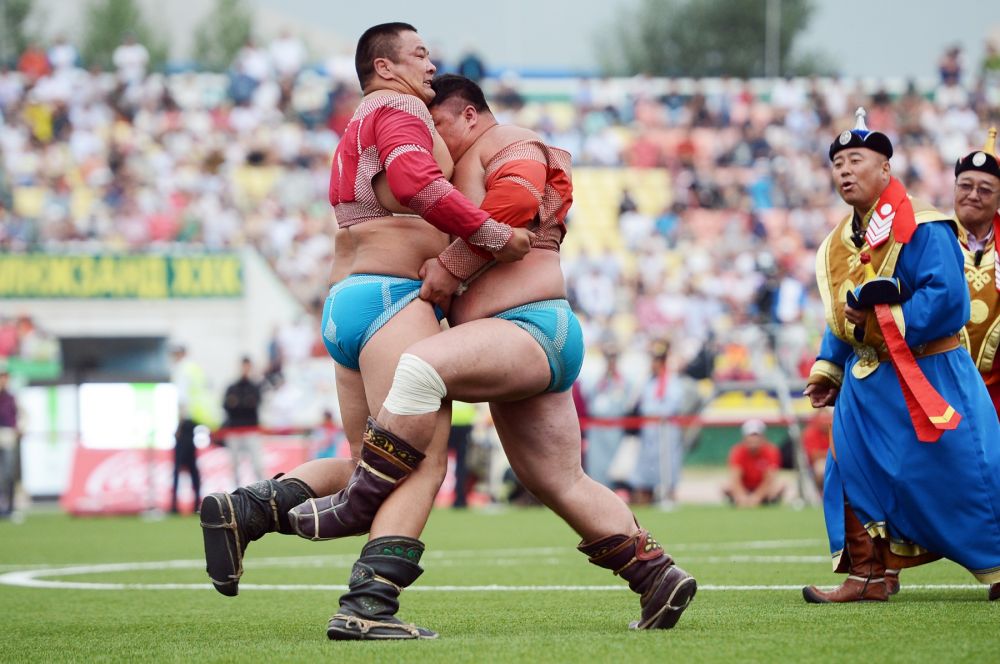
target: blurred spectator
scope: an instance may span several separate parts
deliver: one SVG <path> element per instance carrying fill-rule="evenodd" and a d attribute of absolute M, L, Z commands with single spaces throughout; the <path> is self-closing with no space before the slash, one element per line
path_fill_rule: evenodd
<path fill-rule="evenodd" d="M 200 366 L 189 357 L 185 345 L 174 345 L 171 350 L 171 382 L 176 389 L 178 401 L 178 425 L 175 435 L 174 464 L 170 511 L 174 514 L 179 513 L 177 497 L 180 472 L 185 471 L 189 474 L 195 496 L 194 509 L 198 509 L 200 505 L 200 475 L 196 455 L 195 430 L 198 425 L 212 425 L 205 401 L 207 397 L 204 373 Z"/>
<path fill-rule="evenodd" d="M 487 75 L 486 67 L 480 55 L 472 50 L 470 50 L 463 55 L 456 66 L 456 73 L 466 77 L 478 83 Z"/>
<path fill-rule="evenodd" d="M 665 343 L 657 343 L 653 347 L 649 378 L 642 391 L 637 410 L 638 415 L 646 419 L 641 428 L 639 453 L 631 484 L 633 489 L 633 504 L 650 504 L 658 497 L 663 505 L 671 505 L 675 500 L 683 463 L 683 442 L 680 426 L 666 419 L 679 415 L 683 404 L 684 390 L 682 382 L 669 365 L 669 346 Z"/>
<path fill-rule="evenodd" d="M 116 47 L 112 55 L 112 61 L 116 68 L 119 81 L 128 85 L 141 83 L 146 73 L 149 62 L 149 53 L 145 46 L 137 42 L 134 35 L 128 34 L 117 48 Z"/>
<path fill-rule="evenodd" d="M 491 102 L 495 102 L 502 116 L 504 110 L 509 110 L 515 112 L 520 111 L 525 104 L 525 99 L 518 90 L 519 78 L 517 74 L 511 70 L 507 70 L 500 76 L 499 85 L 491 96 Z"/>
<path fill-rule="evenodd" d="M 13 320 L 0 318 L 0 358 L 5 358 L 17 356 L 18 352 L 18 332 L 16 324 Z"/>
<path fill-rule="evenodd" d="M 259 414 L 261 403 L 261 387 L 252 377 L 253 369 L 251 358 L 244 356 L 241 361 L 240 377 L 226 388 L 223 403 L 226 418 L 222 425 L 224 429 L 236 429 L 225 433 L 225 445 L 230 451 L 234 476 L 234 486 L 237 487 L 266 478 L 263 462 L 259 428 L 260 421 Z M 244 461 L 249 461 L 254 475 L 249 481 L 245 479 L 241 481 L 241 468 Z"/>
<path fill-rule="evenodd" d="M 279 78 L 287 81 L 294 79 L 305 65 L 307 55 L 304 43 L 289 30 L 284 29 L 279 36 L 270 43 L 268 50 L 275 70 Z"/>
<path fill-rule="evenodd" d="M 766 427 L 763 421 L 756 419 L 746 420 L 741 429 L 743 438 L 730 450 L 729 460 L 730 476 L 724 488 L 724 492 L 728 500 L 737 507 L 756 507 L 780 502 L 784 488 L 779 478 L 778 473 L 781 463 L 781 456 L 779 448 L 765 438 Z"/>
<path fill-rule="evenodd" d="M 961 82 L 962 72 L 961 46 L 957 44 L 948 48 L 942 55 L 938 62 L 938 68 L 941 84 L 945 86 L 953 86 L 957 85 Z"/>
<path fill-rule="evenodd" d="M 634 209 L 622 212 L 619 217 L 619 231 L 626 249 L 632 252 L 638 251 L 641 247 L 646 246 L 649 242 L 654 230 L 654 221 L 647 215 Z"/>
<path fill-rule="evenodd" d="M 608 418 L 613 420 L 625 417 L 632 411 L 635 399 L 632 389 L 619 367 L 619 355 L 617 349 L 606 347 L 603 352 L 604 370 L 601 376 L 591 384 L 581 384 L 581 394 L 589 418 Z M 624 428 L 621 422 L 590 422 L 584 431 L 586 446 L 584 458 L 584 467 L 587 474 L 596 481 L 611 488 L 613 484 L 609 471 L 624 436 Z"/>
<path fill-rule="evenodd" d="M 332 410 L 324 410 L 319 424 L 314 430 L 312 436 L 314 447 L 313 458 L 333 458 L 337 456 L 340 447 L 346 440 L 342 428 L 336 424 Z"/>
<path fill-rule="evenodd" d="M 18 423 L 18 405 L 15 397 L 9 387 L 10 375 L 6 369 L 0 369 L 0 517 L 9 517 L 14 510 L 16 486 L 20 480 L 20 431 Z"/>
<path fill-rule="evenodd" d="M 254 83 L 258 84 L 270 78 L 272 74 L 272 67 L 268 51 L 258 45 L 253 37 L 249 36 L 235 57 L 234 70 L 238 73 L 251 79 Z"/>
<path fill-rule="evenodd" d="M 981 67 L 981 75 L 983 79 L 990 83 L 994 82 L 1000 74 L 1000 49 L 995 42 L 991 40 L 987 40 L 984 47 L 985 50 Z"/>
<path fill-rule="evenodd" d="M 62 72 L 64 73 L 76 68 L 79 62 L 79 54 L 77 48 L 71 43 L 67 39 L 64 35 L 60 35 L 56 39 L 52 46 L 48 50 L 48 59 L 54 71 L 58 73 Z"/>
<path fill-rule="evenodd" d="M 46 52 L 36 42 L 30 42 L 20 56 L 18 60 L 17 69 L 22 74 L 32 83 L 45 76 L 51 72 L 51 67 Z"/>
<path fill-rule="evenodd" d="M 590 316 L 600 318 L 608 318 L 613 314 L 616 308 L 616 286 L 613 280 L 603 271 L 599 265 L 595 264 L 590 266 L 586 273 L 578 278 L 575 285 L 574 294 L 575 303 L 582 311 Z"/>
<path fill-rule="evenodd" d="M 464 508 L 468 506 L 468 496 L 470 489 L 469 467 L 467 460 L 471 434 L 477 415 L 476 407 L 472 404 L 456 401 L 452 401 L 452 419 L 448 442 L 448 449 L 455 452 L 454 463 L 455 490 L 452 508 Z"/>
<path fill-rule="evenodd" d="M 818 412 L 802 430 L 802 443 L 810 468 L 810 473 L 821 495 L 822 494 L 827 458 L 832 436 L 832 415 L 827 412 Z"/>

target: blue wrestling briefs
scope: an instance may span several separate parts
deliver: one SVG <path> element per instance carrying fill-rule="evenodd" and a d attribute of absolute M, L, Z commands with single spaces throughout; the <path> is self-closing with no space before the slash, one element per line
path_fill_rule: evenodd
<path fill-rule="evenodd" d="M 370 274 L 354 274 L 333 285 L 325 302 L 321 324 L 323 341 L 329 354 L 339 365 L 358 371 L 360 354 L 365 345 L 391 318 L 419 296 L 422 281 L 401 277 Z M 443 318 L 443 313 L 435 306 L 438 321 Z"/>
<path fill-rule="evenodd" d="M 566 300 L 558 299 L 535 302 L 513 308 L 493 315 L 497 318 L 510 321 L 530 334 L 541 346 L 547 357 L 551 374 L 551 379 L 547 392 L 560 392 L 570 389 L 580 372 L 584 357 L 584 348 L 582 330 L 578 320 Z"/>

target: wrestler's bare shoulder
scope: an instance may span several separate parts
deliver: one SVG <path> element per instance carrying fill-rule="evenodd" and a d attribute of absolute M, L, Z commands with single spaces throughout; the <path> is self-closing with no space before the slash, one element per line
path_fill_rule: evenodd
<path fill-rule="evenodd" d="M 492 156 L 500 150 L 514 143 L 529 141 L 535 141 L 542 142 L 541 137 L 535 132 L 529 129 L 513 125 L 500 125 L 494 130 L 484 135 L 483 145 L 480 154 Z"/>
<path fill-rule="evenodd" d="M 501 125 L 495 132 L 498 138 L 506 144 L 518 141 L 529 141 L 531 140 L 542 141 L 541 136 L 531 129 L 514 125 Z"/>

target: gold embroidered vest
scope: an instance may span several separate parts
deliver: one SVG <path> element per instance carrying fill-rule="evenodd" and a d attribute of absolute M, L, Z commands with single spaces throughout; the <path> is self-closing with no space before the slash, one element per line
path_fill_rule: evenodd
<path fill-rule="evenodd" d="M 851 240 L 853 212 L 842 219 L 821 245 L 817 253 L 816 266 L 818 287 L 822 298 L 827 322 L 833 334 L 851 345 L 859 359 L 851 371 L 856 378 L 864 379 L 879 367 L 878 354 L 887 350 L 875 316 L 869 316 L 865 328 L 864 343 L 859 343 L 854 336 L 854 325 L 845 318 L 846 294 L 864 281 L 864 267 L 859 258 L 861 251 L 867 251 L 871 257 L 871 265 L 878 277 L 893 277 L 902 245 L 890 232 L 888 240 L 874 250 L 865 245 L 858 249 Z M 917 199 L 910 198 L 917 224 L 941 220 L 947 218 L 931 206 Z M 890 309 L 901 331 L 905 336 L 905 323 L 900 305 L 892 305 Z"/>
<path fill-rule="evenodd" d="M 991 373 L 1000 341 L 1000 297 L 995 284 L 995 266 L 996 238 L 991 239 L 985 247 L 977 268 L 975 258 L 975 252 L 968 250 L 968 234 L 964 227 L 958 225 L 958 231 L 964 257 L 965 274 L 969 289 L 971 302 L 971 316 L 969 321 L 959 333 L 963 344 L 968 349 L 980 372 L 985 375 Z"/>

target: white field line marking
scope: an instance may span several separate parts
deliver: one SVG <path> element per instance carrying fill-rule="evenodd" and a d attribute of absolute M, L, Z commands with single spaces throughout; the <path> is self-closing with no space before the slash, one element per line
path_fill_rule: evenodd
<path fill-rule="evenodd" d="M 45 578 L 148 570 L 193 569 L 201 568 L 205 563 L 201 560 L 174 560 L 170 561 L 113 563 L 17 570 L 0 575 L 0 584 L 22 587 L 54 589 L 97 590 L 204 590 L 211 587 L 209 583 L 119 583 L 54 580 Z M 410 589 L 425 592 L 518 592 L 573 591 L 618 591 L 627 589 L 623 584 L 609 585 L 508 585 L 492 584 L 465 586 L 446 585 L 436 586 L 415 586 Z M 704 558 L 703 562 L 823 562 L 827 559 L 822 556 L 722 556 Z M 254 584 L 244 583 L 243 589 L 290 591 L 302 590 L 343 591 L 348 588 L 344 585 L 310 584 Z M 802 585 L 706 585 L 699 586 L 703 590 L 742 591 L 791 591 L 801 589 Z M 982 589 L 978 584 L 907 584 L 906 590 L 959 590 Z M 298 567 L 301 559 L 293 558 L 265 558 L 268 563 L 281 563 L 285 566 Z M 342 558 L 346 567 L 353 563 L 353 556 L 327 557 L 326 562 L 330 565 L 330 558 Z M 455 562 L 443 558 L 439 563 Z M 310 562 L 314 558 L 304 558 Z"/>
<path fill-rule="evenodd" d="M 114 567 L 117 572 L 130 567 L 128 563 L 104 566 L 84 566 L 54 570 L 32 570 L 8 573 L 0 576 L 0 583 L 13 586 L 50 589 L 91 590 L 196 590 L 203 591 L 211 588 L 211 584 L 188 584 L 172 583 L 156 584 L 77 582 L 44 580 L 37 577 L 53 574 L 100 572 L 111 571 L 108 567 Z M 409 587 L 408 591 L 435 592 L 564 592 L 621 591 L 629 589 L 623 584 L 615 585 L 483 585 L 461 586 L 450 585 Z M 341 592 L 347 590 L 347 585 L 300 584 L 242 584 L 243 590 L 274 591 L 332 591 Z M 794 585 L 713 585 L 699 585 L 702 591 L 799 591 L 806 584 Z M 984 586 L 971 584 L 915 584 L 906 586 L 906 590 L 982 590 Z M 163 566 L 173 568 L 190 566 L 168 564 Z M 169 563 L 186 563 L 190 561 L 165 561 Z"/>

